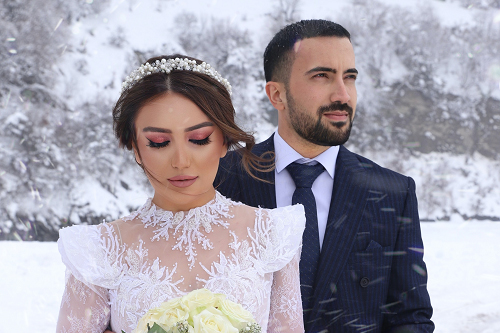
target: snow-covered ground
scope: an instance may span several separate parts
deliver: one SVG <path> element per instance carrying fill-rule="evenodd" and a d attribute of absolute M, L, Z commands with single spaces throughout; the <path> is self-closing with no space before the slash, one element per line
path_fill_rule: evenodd
<path fill-rule="evenodd" d="M 425 248 L 425 260 L 427 264 L 429 277 L 428 286 L 435 312 L 433 318 L 438 333 L 477 333 L 500 333 L 500 268 L 500 222 L 488 222 L 452 220 L 452 222 L 422 223 L 422 231 Z M 64 267 L 60 261 L 56 243 L 16 242 L 5 242 L 0 242 L 0 333 L 27 332 L 52 333 L 55 329 L 60 300 L 64 286 Z"/>

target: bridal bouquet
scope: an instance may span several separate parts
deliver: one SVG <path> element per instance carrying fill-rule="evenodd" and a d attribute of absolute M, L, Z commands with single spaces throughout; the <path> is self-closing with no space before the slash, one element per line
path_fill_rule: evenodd
<path fill-rule="evenodd" d="M 230 333 L 256 333 L 261 332 L 261 328 L 254 320 L 251 313 L 243 308 L 240 304 L 235 303 L 226 299 L 225 295 L 212 292 L 206 289 L 197 289 L 182 297 L 173 299 L 161 304 L 159 307 L 150 310 L 140 319 L 136 328 L 132 333 L 215 333 L 219 332 Z"/>

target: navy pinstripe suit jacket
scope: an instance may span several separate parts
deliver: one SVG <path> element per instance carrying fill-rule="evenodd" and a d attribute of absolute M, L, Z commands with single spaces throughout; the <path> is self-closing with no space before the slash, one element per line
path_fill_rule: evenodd
<path fill-rule="evenodd" d="M 315 305 L 305 325 L 307 332 L 433 332 L 434 326 L 431 320 L 432 309 L 426 286 L 427 280 L 420 229 L 414 180 L 379 166 L 369 160 L 351 152 L 341 145 L 336 164 L 333 193 L 315 286 Z M 214 185 L 223 195 L 251 206 L 260 206 L 266 208 L 276 208 L 276 199 L 274 183 L 274 172 L 256 174 L 270 183 L 257 181 L 243 171 L 238 152 L 230 152 L 222 160 Z M 256 146 L 253 151 L 258 155 L 274 150 L 273 136 Z"/>

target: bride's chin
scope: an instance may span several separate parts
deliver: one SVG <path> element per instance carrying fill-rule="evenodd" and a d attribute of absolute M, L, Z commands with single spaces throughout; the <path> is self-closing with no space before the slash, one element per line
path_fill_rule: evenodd
<path fill-rule="evenodd" d="M 197 200 L 207 201 L 205 202 L 200 202 L 198 206 L 201 206 L 213 199 L 215 195 L 215 188 L 213 187 L 202 190 L 194 191 L 187 188 L 177 188 L 173 186 L 168 186 L 161 189 L 155 189 L 155 193 L 154 196 L 160 201 L 171 204 L 183 206 L 190 202 L 194 202 Z"/>
<path fill-rule="evenodd" d="M 166 188 L 167 191 L 172 191 L 181 195 L 184 195 L 192 197 L 197 197 L 205 195 L 214 191 L 215 191 L 214 187 L 212 187 L 204 189 L 195 189 L 188 187 L 181 188 L 170 185 L 167 185 Z"/>

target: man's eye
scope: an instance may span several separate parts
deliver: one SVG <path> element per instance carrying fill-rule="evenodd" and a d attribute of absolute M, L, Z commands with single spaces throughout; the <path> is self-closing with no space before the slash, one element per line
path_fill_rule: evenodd
<path fill-rule="evenodd" d="M 169 143 L 171 141 L 166 141 L 159 143 L 157 143 L 149 139 L 148 138 L 149 143 L 146 145 L 153 148 L 161 148 L 166 147 Z"/>
<path fill-rule="evenodd" d="M 210 143 L 211 142 L 210 140 L 210 136 L 207 136 L 206 138 L 198 140 L 192 139 L 188 140 L 191 142 L 198 145 L 206 145 Z"/>
<path fill-rule="evenodd" d="M 319 73 L 314 76 L 315 77 L 327 77 L 327 74 L 325 73 Z"/>

